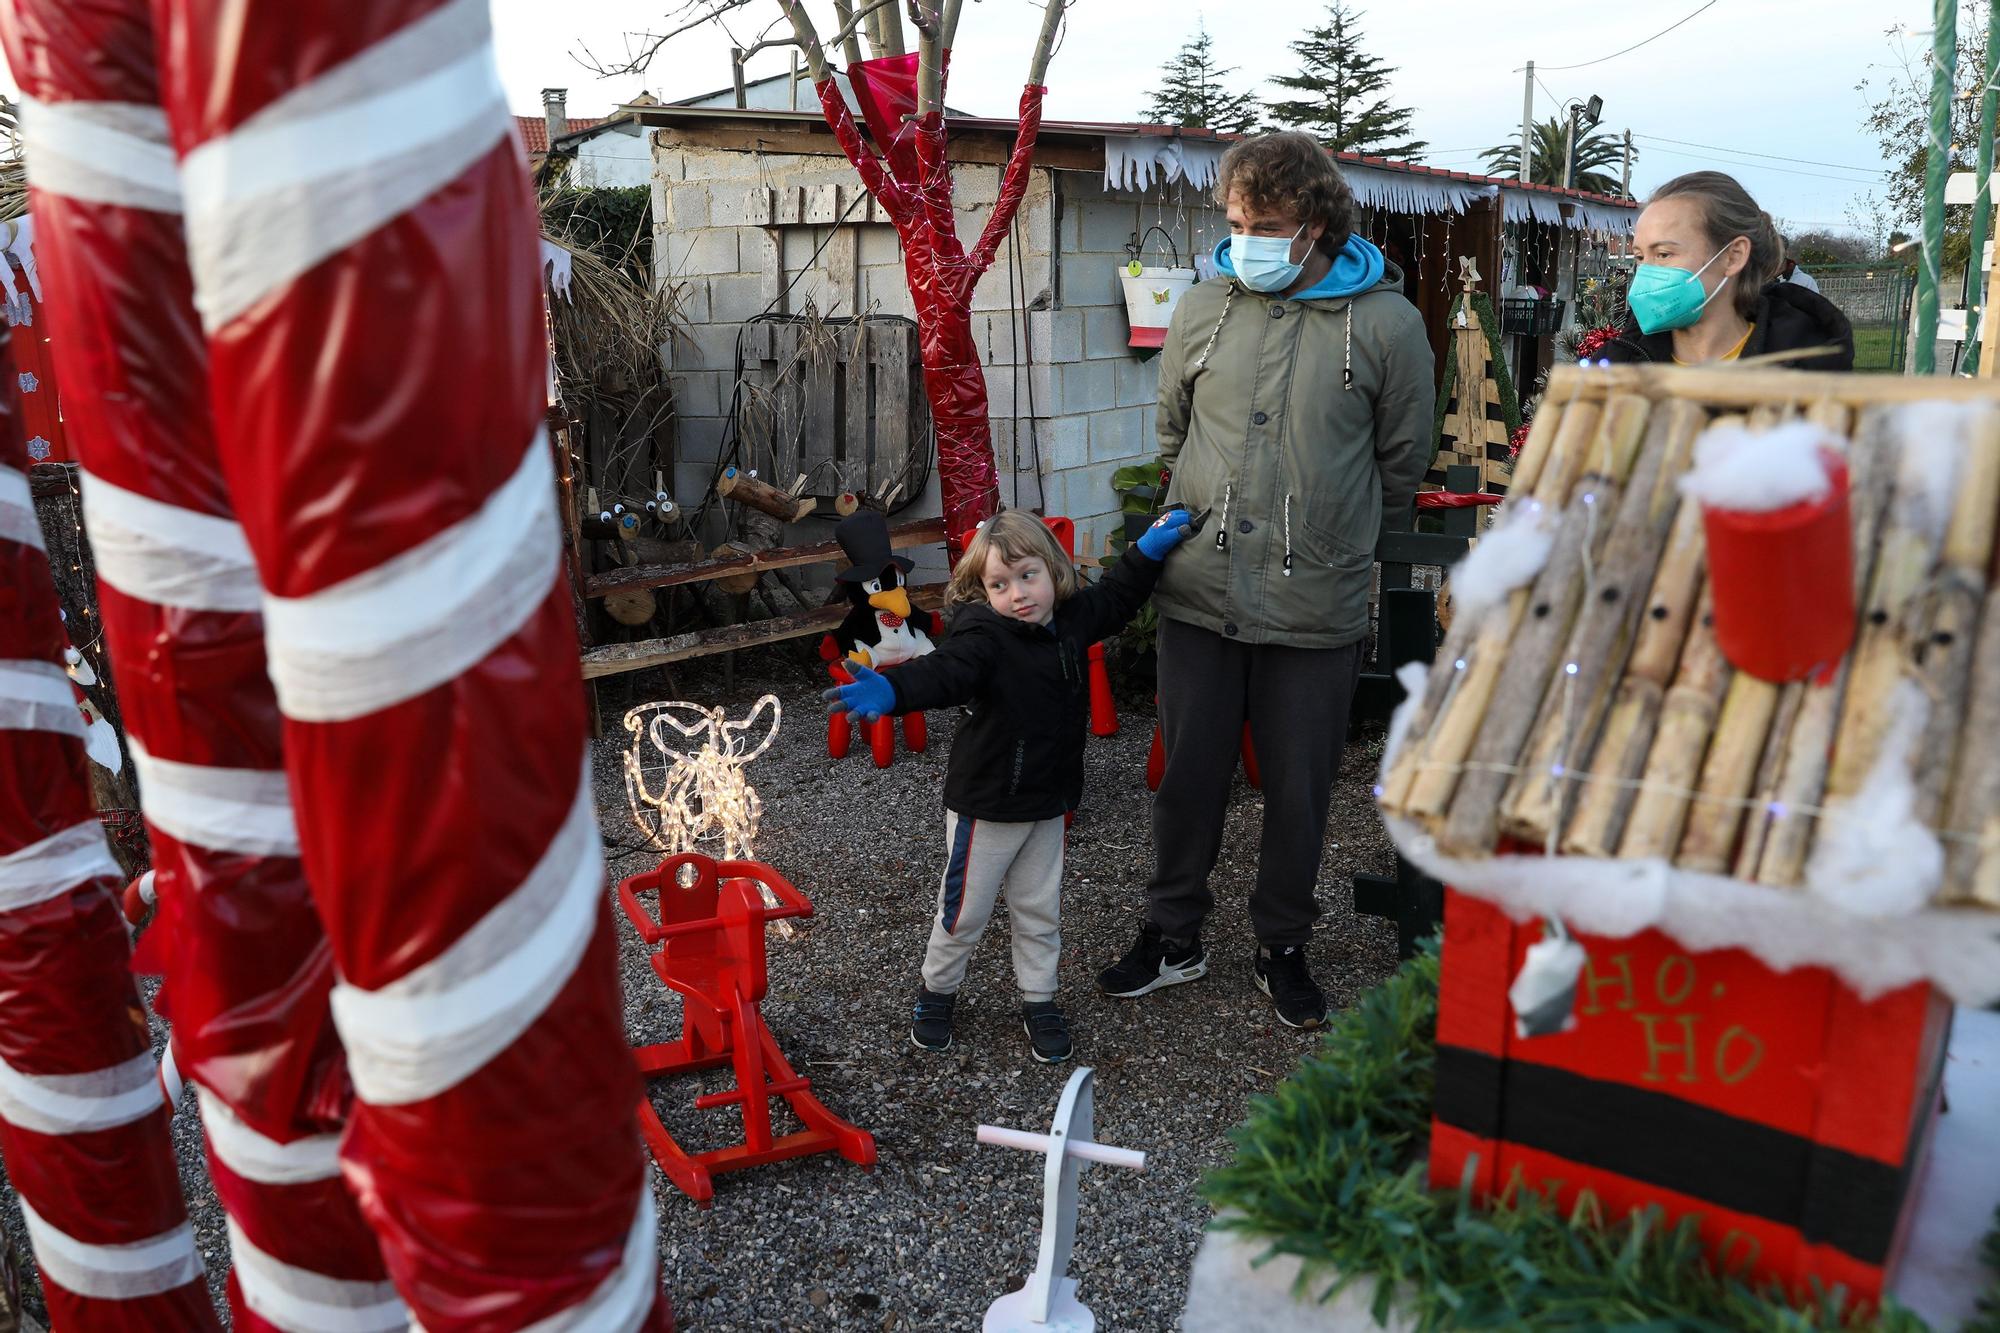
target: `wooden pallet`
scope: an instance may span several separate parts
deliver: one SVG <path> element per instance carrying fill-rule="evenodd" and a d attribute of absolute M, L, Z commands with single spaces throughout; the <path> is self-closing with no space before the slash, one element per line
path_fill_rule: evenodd
<path fill-rule="evenodd" d="M 900 319 L 863 319 L 810 324 L 800 320 L 758 320 L 745 325 L 742 332 L 743 378 L 750 390 L 738 418 L 749 458 L 772 458 L 776 475 L 806 474 L 813 496 L 830 503 L 840 492 L 884 496 L 904 481 L 912 457 L 927 448 L 931 424 L 915 325 Z"/>

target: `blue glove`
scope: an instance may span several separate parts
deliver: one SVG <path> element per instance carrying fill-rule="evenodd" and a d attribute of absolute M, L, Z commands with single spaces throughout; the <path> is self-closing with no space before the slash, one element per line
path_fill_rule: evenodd
<path fill-rule="evenodd" d="M 896 702 L 894 688 L 887 679 L 865 665 L 850 662 L 850 668 L 855 678 L 853 683 L 834 687 L 823 692 L 830 713 L 849 712 L 862 722 L 871 722 L 892 712 Z"/>
<path fill-rule="evenodd" d="M 1163 514 L 1137 541 L 1137 547 L 1141 554 L 1153 561 L 1160 562 L 1189 536 L 1191 516 L 1186 509 L 1176 509 Z"/>

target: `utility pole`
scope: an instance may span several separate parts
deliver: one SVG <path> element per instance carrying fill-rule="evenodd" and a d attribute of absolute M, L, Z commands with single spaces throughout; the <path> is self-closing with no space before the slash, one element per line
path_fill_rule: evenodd
<path fill-rule="evenodd" d="M 1624 143 L 1623 166 L 1621 176 L 1621 193 L 1628 199 L 1632 198 L 1631 185 L 1631 168 L 1633 147 L 1631 131 L 1628 127 L 1624 133 Z"/>
<path fill-rule="evenodd" d="M 1524 92 L 1519 179 L 1523 186 L 1531 184 L 1532 139 L 1533 135 L 1534 63 L 1531 59 L 1526 65 Z"/>
<path fill-rule="evenodd" d="M 1575 143 L 1578 130 L 1578 109 L 1573 105 L 1566 109 L 1566 126 L 1564 138 L 1563 163 L 1560 179 L 1562 188 L 1566 189 L 1572 188 L 1575 156 Z"/>

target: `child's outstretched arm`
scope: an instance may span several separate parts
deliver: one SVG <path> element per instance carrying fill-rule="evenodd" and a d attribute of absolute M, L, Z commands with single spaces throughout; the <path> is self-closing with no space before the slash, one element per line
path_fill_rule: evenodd
<path fill-rule="evenodd" d="M 1083 588 L 1069 602 L 1082 638 L 1093 643 L 1117 634 L 1135 617 L 1151 595 L 1165 560 L 1190 533 L 1191 515 L 1181 508 L 1162 515 L 1105 573 L 1097 584 Z"/>
<path fill-rule="evenodd" d="M 962 623 L 929 654 L 905 661 L 886 674 L 858 665 L 852 668 L 856 682 L 824 691 L 830 711 L 850 711 L 863 722 L 884 715 L 898 715 L 969 702 L 983 690 L 991 671 L 997 645 L 989 627 L 976 623 Z"/>

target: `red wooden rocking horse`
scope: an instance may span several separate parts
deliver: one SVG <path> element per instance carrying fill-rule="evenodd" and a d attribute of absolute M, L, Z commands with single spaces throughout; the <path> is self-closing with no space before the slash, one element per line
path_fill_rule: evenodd
<path fill-rule="evenodd" d="M 830 1112 L 810 1091 L 810 1080 L 793 1071 L 761 1017 L 760 1006 L 767 992 L 765 926 L 772 920 L 813 915 L 811 903 L 776 870 L 759 862 L 721 861 L 691 852 L 666 858 L 657 869 L 621 881 L 618 895 L 624 911 L 651 950 L 651 966 L 665 985 L 683 998 L 683 1035 L 679 1040 L 643 1046 L 634 1053 L 644 1078 L 730 1065 L 735 1070 L 736 1089 L 696 1097 L 696 1109 L 741 1106 L 743 1144 L 689 1154 L 669 1135 L 648 1097 L 641 1097 L 639 1112 L 642 1133 L 657 1163 L 672 1183 L 704 1208 L 712 1202 L 714 1175 L 832 1150 L 867 1170 L 877 1161 L 873 1136 Z M 805 1129 L 774 1138 L 769 1100 L 782 1096 Z M 657 896 L 657 917 L 640 901 L 643 893 Z M 759 886 L 772 892 L 781 905 L 767 908 Z"/>

